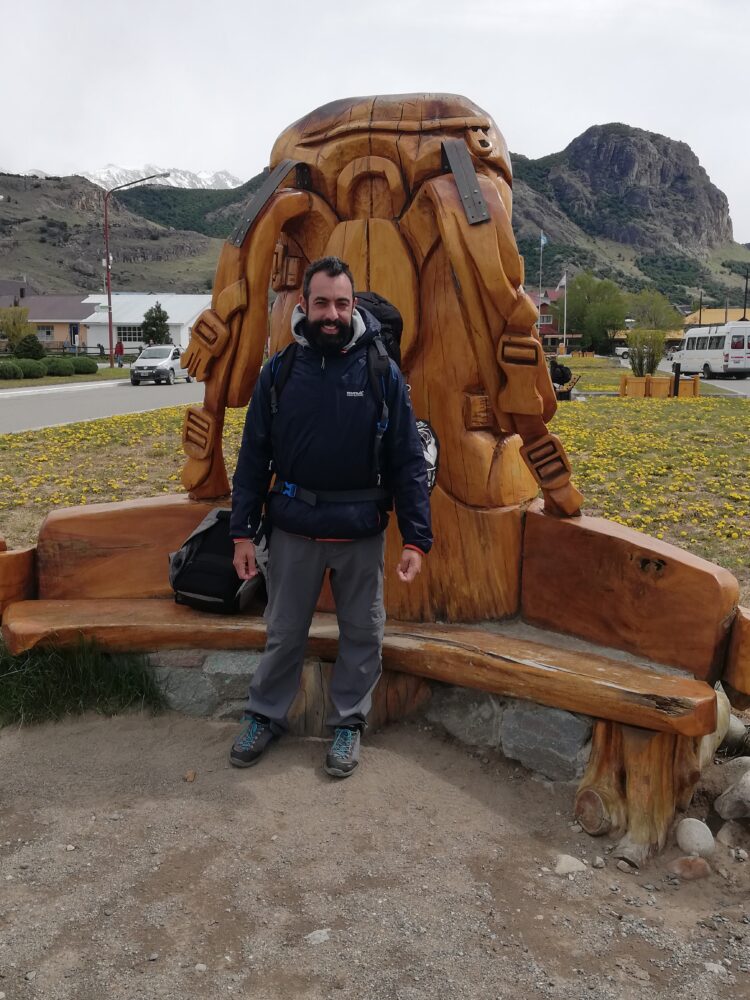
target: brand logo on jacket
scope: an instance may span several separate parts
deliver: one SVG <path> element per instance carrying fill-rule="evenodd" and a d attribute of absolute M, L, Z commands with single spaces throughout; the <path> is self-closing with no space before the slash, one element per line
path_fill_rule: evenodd
<path fill-rule="evenodd" d="M 360 390 L 358 391 L 347 391 L 347 397 L 364 397 L 364 390 Z"/>

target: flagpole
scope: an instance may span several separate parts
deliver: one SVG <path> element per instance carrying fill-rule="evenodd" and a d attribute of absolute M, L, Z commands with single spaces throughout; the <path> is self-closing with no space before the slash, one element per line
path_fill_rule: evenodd
<path fill-rule="evenodd" d="M 563 338 L 563 353 L 567 354 L 566 334 L 567 332 L 567 269 L 565 269 L 564 274 L 564 315 Z"/>
<path fill-rule="evenodd" d="M 543 249 L 545 241 L 543 230 L 540 230 L 540 254 L 539 277 L 539 294 L 538 308 L 541 313 L 542 284 L 542 271 Z"/>

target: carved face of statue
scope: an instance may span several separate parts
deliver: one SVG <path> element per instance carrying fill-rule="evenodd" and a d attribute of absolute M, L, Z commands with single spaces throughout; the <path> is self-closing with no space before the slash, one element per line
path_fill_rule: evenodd
<path fill-rule="evenodd" d="M 323 272 L 316 272 L 311 280 L 308 300 L 300 296 L 300 305 L 307 318 L 307 337 L 322 349 L 329 348 L 338 351 L 348 343 L 352 335 L 352 316 L 355 303 L 352 285 L 347 275 L 342 274 L 332 277 Z"/>

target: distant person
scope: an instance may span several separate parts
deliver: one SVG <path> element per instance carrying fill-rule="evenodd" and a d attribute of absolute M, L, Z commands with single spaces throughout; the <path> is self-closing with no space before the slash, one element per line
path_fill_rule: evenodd
<path fill-rule="evenodd" d="M 553 357 L 550 362 L 550 374 L 553 385 L 558 386 L 562 386 L 572 380 L 572 373 L 570 368 L 560 363 Z"/>
<path fill-rule="evenodd" d="M 124 346 L 121 339 L 118 338 L 117 342 L 114 349 L 114 355 L 117 360 L 118 367 L 122 368 L 123 366 Z"/>
<path fill-rule="evenodd" d="M 105 352 L 104 345 L 100 343 L 99 346 L 99 354 L 100 358 L 104 358 L 105 356 Z"/>

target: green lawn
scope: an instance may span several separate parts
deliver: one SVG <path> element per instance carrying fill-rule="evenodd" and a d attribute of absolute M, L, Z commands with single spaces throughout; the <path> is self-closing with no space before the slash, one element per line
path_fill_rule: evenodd
<path fill-rule="evenodd" d="M 730 569 L 740 580 L 743 603 L 750 606 L 750 400 L 736 396 L 716 396 L 679 400 L 642 400 L 592 396 L 585 402 L 561 403 L 550 429 L 562 438 L 572 464 L 575 483 L 586 497 L 584 512 L 607 517 L 671 542 Z M 0 532 L 12 548 L 34 543 L 44 514 L 57 507 L 129 499 L 179 491 L 183 460 L 180 438 L 184 406 L 133 414 L 57 428 L 0 436 Z M 230 474 L 239 448 L 244 411 L 228 411 L 225 428 L 224 449 Z"/>

